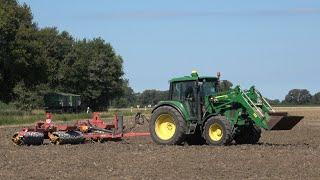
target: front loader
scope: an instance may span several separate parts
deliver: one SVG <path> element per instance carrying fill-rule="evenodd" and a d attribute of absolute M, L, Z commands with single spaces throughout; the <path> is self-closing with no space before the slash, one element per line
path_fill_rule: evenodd
<path fill-rule="evenodd" d="M 193 144 L 197 144 L 203 142 L 210 145 L 227 145 L 233 142 L 237 144 L 254 144 L 258 143 L 261 136 L 261 129 L 268 130 L 290 130 L 304 118 L 301 116 L 290 116 L 285 112 L 276 112 L 256 88 L 252 87 L 248 90 L 243 90 L 238 86 L 229 90 L 223 90 L 220 85 L 219 76 L 215 77 L 200 77 L 197 72 L 193 71 L 191 76 L 187 76 L 173 79 L 170 81 L 169 100 L 159 102 L 157 106 L 153 109 L 149 127 L 152 139 L 158 144 L 167 145 L 181 144 L 185 142 Z"/>

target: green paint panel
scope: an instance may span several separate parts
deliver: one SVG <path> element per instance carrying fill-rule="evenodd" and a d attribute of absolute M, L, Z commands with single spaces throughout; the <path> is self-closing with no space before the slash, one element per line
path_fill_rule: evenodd
<path fill-rule="evenodd" d="M 175 101 L 160 101 L 156 107 L 155 107 L 153 111 L 159 107 L 162 106 L 169 106 L 173 107 L 179 111 L 182 115 L 185 120 L 186 120 L 190 119 L 190 115 L 189 113 L 181 102 Z"/>

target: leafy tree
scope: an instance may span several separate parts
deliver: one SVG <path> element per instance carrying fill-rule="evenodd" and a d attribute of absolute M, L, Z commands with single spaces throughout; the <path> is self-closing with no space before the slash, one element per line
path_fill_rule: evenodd
<path fill-rule="evenodd" d="M 315 104 L 320 104 L 320 92 L 316 93 L 312 98 L 312 103 Z"/>
<path fill-rule="evenodd" d="M 61 84 L 60 89 L 67 92 L 70 92 L 81 95 L 83 103 L 95 109 L 96 108 L 106 107 L 113 99 L 122 95 L 124 81 L 122 77 L 124 73 L 123 72 L 122 65 L 123 61 L 121 57 L 116 54 L 110 44 L 106 43 L 100 38 L 92 40 L 84 40 L 76 42 L 72 50 L 63 61 L 59 73 L 59 80 Z"/>
<path fill-rule="evenodd" d="M 270 99 L 265 99 L 270 103 L 268 104 L 275 105 L 281 104 L 281 101 L 278 99 L 272 99 L 274 100 Z"/>
<path fill-rule="evenodd" d="M 35 86 L 31 89 L 26 87 L 26 86 L 23 81 L 21 81 L 15 86 L 14 91 L 15 94 L 19 94 L 19 95 L 14 103 L 19 109 L 26 110 L 26 111 L 29 110 L 37 108 L 44 105 L 43 98 L 44 94 L 46 93 L 48 88 L 46 84 L 43 84 Z"/>
<path fill-rule="evenodd" d="M 66 57 L 72 50 L 74 44 L 74 40 L 72 36 L 69 35 L 69 33 L 64 31 L 60 33 L 56 28 L 46 28 L 39 30 L 37 37 L 38 41 L 42 44 L 43 59 L 41 59 L 45 62 L 45 66 L 42 68 L 46 69 L 47 77 L 47 82 L 49 85 L 51 89 L 53 89 L 58 88 L 56 87 L 60 85 L 59 79 L 57 75 L 59 71 L 61 64 Z"/>
<path fill-rule="evenodd" d="M 222 80 L 220 83 L 219 87 L 220 91 L 226 91 L 230 90 L 233 85 L 230 81 L 226 80 Z"/>
<path fill-rule="evenodd" d="M 289 91 L 288 95 L 286 95 L 284 102 L 284 103 L 293 104 L 306 104 L 311 102 L 312 96 L 308 90 L 304 89 L 294 89 Z"/>
<path fill-rule="evenodd" d="M 123 94 L 121 96 L 117 98 L 113 101 L 112 106 L 118 108 L 124 108 L 128 107 L 135 106 L 135 105 L 137 101 L 137 96 L 134 92 L 132 88 L 130 87 L 129 86 L 128 80 L 126 80 L 122 87 L 123 89 Z"/>
<path fill-rule="evenodd" d="M 82 95 L 83 104 L 87 105 L 93 108 L 107 107 L 110 101 L 122 95 L 124 90 L 123 86 L 124 82 L 123 77 L 123 61 L 121 57 L 115 53 L 111 45 L 100 38 L 89 40 L 76 40 L 65 31 L 60 32 L 55 28 L 47 28 L 39 29 L 36 24 L 32 22 L 33 18 L 29 7 L 25 4 L 21 5 L 15 0 L 0 0 L 0 100 L 6 102 L 16 101 L 16 104 L 23 109 L 33 108 L 42 106 L 41 97 L 42 94 L 49 91 L 59 91 L 78 94 Z"/>
<path fill-rule="evenodd" d="M 142 93 L 138 95 L 138 104 L 144 106 L 152 105 L 156 105 L 159 101 L 167 99 L 169 95 L 169 91 L 150 90 L 146 90 L 142 92 Z"/>
<path fill-rule="evenodd" d="M 36 27 L 32 22 L 32 15 L 29 7 L 25 4 L 21 6 L 14 0 L 0 0 L 0 69 L 0 100 L 7 102 L 11 101 L 14 98 L 13 89 L 15 87 L 16 83 L 20 82 L 23 78 L 28 77 L 30 81 L 33 75 L 37 73 L 38 67 L 37 65 L 38 47 L 37 43 L 34 41 L 35 37 Z M 28 67 L 30 71 L 25 71 Z M 30 82 L 26 82 L 27 85 Z M 31 71 L 33 69 L 36 71 Z"/>

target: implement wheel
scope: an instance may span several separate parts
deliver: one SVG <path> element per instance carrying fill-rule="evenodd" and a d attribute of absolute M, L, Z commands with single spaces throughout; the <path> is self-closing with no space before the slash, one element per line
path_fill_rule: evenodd
<path fill-rule="evenodd" d="M 236 133 L 235 134 L 234 139 L 237 145 L 238 144 L 256 144 L 259 142 L 261 135 L 261 129 L 255 125 L 251 125 L 249 126 L 241 126 L 236 129 Z"/>
<path fill-rule="evenodd" d="M 157 108 L 152 115 L 150 120 L 149 127 L 152 139 L 155 143 L 163 145 L 178 145 L 183 143 L 185 139 L 185 136 L 186 124 L 183 118 L 179 112 L 175 109 L 173 107 L 167 106 L 164 106 Z"/>
<path fill-rule="evenodd" d="M 204 126 L 204 129 L 203 136 L 206 141 L 207 144 L 210 145 L 214 145 L 218 146 L 225 145 L 230 145 L 233 140 L 231 125 L 229 121 L 224 117 L 223 116 L 220 116 L 216 117 L 212 117 L 208 119 Z"/>
<path fill-rule="evenodd" d="M 13 138 L 12 139 L 13 142 L 18 145 L 42 145 L 44 140 L 44 134 L 39 132 L 26 132 L 23 136 L 19 136 L 19 133 L 14 134 Z"/>

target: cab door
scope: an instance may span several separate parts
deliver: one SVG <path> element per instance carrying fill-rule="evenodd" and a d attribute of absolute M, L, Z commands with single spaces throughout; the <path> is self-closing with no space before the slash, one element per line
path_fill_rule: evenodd
<path fill-rule="evenodd" d="M 197 119 L 198 115 L 198 108 L 197 104 L 198 100 L 197 91 L 197 86 L 196 81 L 184 81 L 182 82 L 176 82 L 172 83 L 171 88 L 171 97 L 170 99 L 172 100 L 181 102 L 184 106 L 185 108 L 188 112 L 190 116 L 190 119 Z"/>

